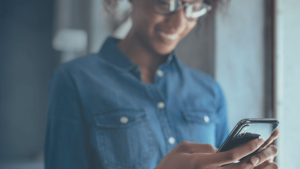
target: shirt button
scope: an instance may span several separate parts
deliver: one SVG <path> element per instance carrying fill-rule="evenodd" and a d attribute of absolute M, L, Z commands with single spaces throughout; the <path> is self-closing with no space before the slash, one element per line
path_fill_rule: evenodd
<path fill-rule="evenodd" d="M 158 108 L 163 109 L 165 106 L 166 105 L 162 102 L 159 102 L 157 105 Z"/>
<path fill-rule="evenodd" d="M 171 145 L 175 144 L 175 138 L 171 137 L 168 139 L 168 140 Z"/>
<path fill-rule="evenodd" d="M 208 116 L 204 116 L 204 121 L 207 123 L 209 123 L 210 120 Z"/>
<path fill-rule="evenodd" d="M 162 70 L 157 70 L 156 73 L 158 77 L 163 77 L 164 74 Z"/>
<path fill-rule="evenodd" d="M 128 123 L 128 118 L 124 116 L 123 115 L 120 119 L 120 121 L 123 125 L 124 124 Z"/>

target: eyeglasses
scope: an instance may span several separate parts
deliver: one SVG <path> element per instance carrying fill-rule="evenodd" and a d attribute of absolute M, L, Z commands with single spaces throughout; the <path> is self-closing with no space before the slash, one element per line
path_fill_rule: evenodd
<path fill-rule="evenodd" d="M 191 2 L 183 2 L 180 0 L 154 0 L 154 9 L 156 13 L 163 15 L 171 15 L 175 13 L 180 9 L 183 4 L 186 18 L 189 20 L 194 20 L 204 15 L 209 11 L 211 10 L 211 6 L 203 2 L 203 0 L 198 0 Z"/>

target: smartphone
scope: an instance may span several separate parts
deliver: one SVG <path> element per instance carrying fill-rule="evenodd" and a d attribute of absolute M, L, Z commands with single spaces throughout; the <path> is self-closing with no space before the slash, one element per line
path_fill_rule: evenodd
<path fill-rule="evenodd" d="M 278 126 L 280 122 L 276 119 L 265 118 L 263 119 L 244 119 L 238 122 L 218 151 L 219 152 L 227 151 L 250 141 L 257 138 L 261 138 L 265 141 L 267 140 Z M 247 157 L 252 155 L 257 152 L 255 152 L 241 159 L 242 160 Z"/>

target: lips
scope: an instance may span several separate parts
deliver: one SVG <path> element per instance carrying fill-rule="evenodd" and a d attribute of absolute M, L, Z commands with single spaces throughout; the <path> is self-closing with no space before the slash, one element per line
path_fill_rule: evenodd
<path fill-rule="evenodd" d="M 178 34 L 169 34 L 162 32 L 158 33 L 164 38 L 170 41 L 174 40 L 178 38 Z"/>

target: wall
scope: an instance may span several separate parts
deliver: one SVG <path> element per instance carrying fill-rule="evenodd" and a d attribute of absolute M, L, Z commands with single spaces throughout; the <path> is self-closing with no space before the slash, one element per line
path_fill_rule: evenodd
<path fill-rule="evenodd" d="M 58 63 L 58 56 L 51 46 L 53 22 L 53 0 L 2 0 L 0 4 L 0 90 L 0 163 L 4 162 L 26 160 L 42 160 L 42 156 L 46 124 L 46 107 L 48 91 L 48 85 L 51 73 Z"/>
<path fill-rule="evenodd" d="M 214 35 L 215 37 L 215 30 L 214 19 L 212 16 L 212 18 L 209 22 L 205 22 L 205 20 L 199 20 L 202 22 L 199 22 L 193 30 L 182 40 L 180 42 L 176 48 L 176 51 L 178 58 L 188 65 L 194 68 L 202 71 L 212 76 L 214 76 L 215 70 L 214 58 L 215 50 L 215 41 Z"/>
<path fill-rule="evenodd" d="M 263 40 L 264 34 L 264 2 L 261 0 L 231 0 L 227 8 L 223 8 L 223 10 L 219 10 L 216 16 L 215 27 L 215 50 L 215 68 L 216 66 L 215 76 L 222 86 L 226 96 L 228 104 L 229 116 L 229 120 L 231 128 L 240 120 L 244 118 L 258 118 L 263 117 L 264 103 L 264 38 Z"/>
<path fill-rule="evenodd" d="M 280 135 L 278 142 L 279 153 L 278 158 L 279 168 L 295 169 L 299 168 L 300 147 L 299 142 L 300 138 L 299 133 L 300 128 L 299 123 L 300 113 L 299 115 L 300 105 L 299 103 L 300 99 L 300 58 L 299 56 L 300 52 L 300 13 L 299 9 L 300 5 L 300 0 L 277 0 L 277 23 L 276 27 L 277 45 L 277 53 L 276 68 L 277 86 L 276 90 L 277 96 L 277 116 L 280 122 Z"/>

